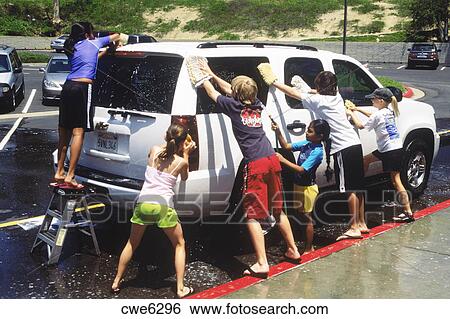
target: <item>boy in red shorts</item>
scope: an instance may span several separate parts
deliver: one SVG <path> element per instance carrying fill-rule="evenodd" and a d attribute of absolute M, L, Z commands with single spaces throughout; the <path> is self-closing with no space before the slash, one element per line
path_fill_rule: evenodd
<path fill-rule="evenodd" d="M 232 80 L 231 84 L 220 78 L 212 72 L 208 65 L 204 63 L 201 67 L 227 96 L 223 95 L 216 90 L 209 80 L 205 81 L 203 86 L 207 94 L 216 104 L 219 111 L 230 117 L 234 135 L 242 152 L 246 165 L 245 169 L 243 203 L 249 232 L 255 251 L 257 260 L 255 264 L 244 271 L 244 275 L 249 275 L 267 279 L 269 269 L 265 249 L 264 237 L 260 222 L 268 218 L 271 210 L 278 223 L 278 227 L 287 245 L 286 259 L 300 261 L 300 255 L 295 244 L 289 220 L 282 210 L 283 203 L 281 181 L 281 165 L 263 129 L 261 120 L 262 104 L 257 98 L 258 87 L 254 80 L 246 76 L 238 76 Z"/>

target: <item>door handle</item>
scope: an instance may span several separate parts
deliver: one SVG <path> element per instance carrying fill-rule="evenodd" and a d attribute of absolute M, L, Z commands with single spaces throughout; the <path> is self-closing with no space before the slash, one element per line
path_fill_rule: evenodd
<path fill-rule="evenodd" d="M 295 129 L 304 129 L 306 128 L 306 124 L 301 122 L 300 120 L 295 120 L 295 121 L 289 124 L 287 124 L 287 129 L 291 131 Z"/>

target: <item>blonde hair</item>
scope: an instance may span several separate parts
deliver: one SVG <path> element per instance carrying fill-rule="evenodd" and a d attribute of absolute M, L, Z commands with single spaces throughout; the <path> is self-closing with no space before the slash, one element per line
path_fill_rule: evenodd
<path fill-rule="evenodd" d="M 182 126 L 178 124 L 172 124 L 168 129 L 165 137 L 166 145 L 163 149 L 158 155 L 157 158 L 162 161 L 172 158 L 177 151 L 181 143 L 185 142 L 187 135 L 187 130 Z"/>
<path fill-rule="evenodd" d="M 258 92 L 258 88 L 256 82 L 251 78 L 247 76 L 241 75 L 234 78 L 231 82 L 231 88 L 233 96 L 241 102 L 246 105 L 250 105 L 255 103 Z"/>
<path fill-rule="evenodd" d="M 400 114 L 398 104 L 398 102 L 395 96 L 392 96 L 390 103 L 392 106 L 394 113 L 395 117 L 398 117 Z"/>

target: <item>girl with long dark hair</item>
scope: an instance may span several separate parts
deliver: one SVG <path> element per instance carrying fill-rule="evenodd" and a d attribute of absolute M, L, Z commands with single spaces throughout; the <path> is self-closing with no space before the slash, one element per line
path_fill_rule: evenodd
<path fill-rule="evenodd" d="M 91 99 L 92 85 L 95 78 L 98 58 L 105 54 L 106 51 L 99 53 L 99 50 L 112 42 L 120 40 L 126 42 L 128 37 L 124 34 L 114 34 L 96 39 L 93 34 L 93 27 L 91 23 L 87 22 L 80 22 L 72 25 L 69 37 L 64 44 L 64 49 L 71 65 L 71 70 L 62 88 L 59 116 L 59 125 L 58 164 L 54 179 L 59 185 L 63 183 L 69 187 L 82 188 L 83 186 L 74 179 L 76 166 L 80 155 L 84 139 L 84 133 L 93 129 L 93 124 L 94 108 L 91 104 Z M 69 142 L 71 146 L 69 168 L 66 175 L 64 171 L 64 163 L 66 156 Z"/>

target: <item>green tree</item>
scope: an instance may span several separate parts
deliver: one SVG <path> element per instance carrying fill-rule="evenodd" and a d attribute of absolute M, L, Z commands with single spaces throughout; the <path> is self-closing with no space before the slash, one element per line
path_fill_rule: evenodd
<path fill-rule="evenodd" d="M 412 20 L 410 26 L 412 35 L 415 37 L 427 31 L 436 31 L 435 35 L 437 36 L 440 41 L 448 41 L 448 36 L 449 0 L 411 0 L 409 8 Z"/>

